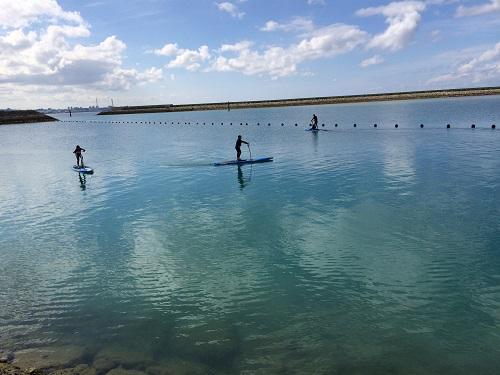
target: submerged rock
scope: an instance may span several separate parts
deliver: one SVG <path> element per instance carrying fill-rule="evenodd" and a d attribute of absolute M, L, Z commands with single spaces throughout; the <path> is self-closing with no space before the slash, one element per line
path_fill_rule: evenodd
<path fill-rule="evenodd" d="M 201 375 L 205 374 L 210 373 L 208 368 L 206 366 L 199 363 L 184 360 L 180 359 L 174 359 L 164 362 L 160 363 L 157 365 L 149 367 L 146 370 L 147 373 L 151 375 Z"/>
<path fill-rule="evenodd" d="M 120 347 L 107 347 L 97 353 L 94 359 L 93 366 L 97 371 L 99 373 L 120 367 L 129 368 L 144 368 L 152 362 L 151 354 L 147 353 L 130 350 Z"/>
<path fill-rule="evenodd" d="M 0 350 L 0 363 L 10 363 L 14 360 L 15 356 L 13 352 L 8 351 Z"/>
<path fill-rule="evenodd" d="M 106 375 L 149 375 L 146 373 L 141 371 L 133 370 L 128 370 L 120 367 L 118 368 L 112 369 L 112 370 L 106 373 Z"/>
<path fill-rule="evenodd" d="M 28 373 L 13 365 L 5 363 L 0 363 L 0 375 L 28 375 Z"/>
<path fill-rule="evenodd" d="M 96 375 L 96 369 L 92 368 L 85 364 L 81 364 L 74 367 L 57 370 L 51 373 L 50 375 Z"/>
<path fill-rule="evenodd" d="M 179 357 L 188 358 L 207 365 L 216 368 L 220 371 L 225 368 L 230 368 L 238 354 L 240 349 L 240 340 L 236 329 L 229 324 L 222 322 L 210 322 L 209 324 L 188 329 L 178 333 L 171 341 L 171 347 L 173 352 Z"/>
<path fill-rule="evenodd" d="M 60 347 L 49 347 L 33 349 L 22 350 L 15 353 L 15 357 L 13 364 L 24 370 L 31 368 L 36 369 L 60 368 L 67 367 L 75 363 L 84 356 L 85 352 L 84 348 L 73 346 L 62 346 Z"/>

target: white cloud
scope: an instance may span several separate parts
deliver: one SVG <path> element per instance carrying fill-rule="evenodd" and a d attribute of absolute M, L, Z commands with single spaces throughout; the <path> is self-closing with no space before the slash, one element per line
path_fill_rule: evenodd
<path fill-rule="evenodd" d="M 225 12 L 231 15 L 232 17 L 237 18 L 242 18 L 245 14 L 244 12 L 240 12 L 237 6 L 234 4 L 230 2 L 222 2 L 220 3 L 216 3 L 217 6 L 220 11 Z"/>
<path fill-rule="evenodd" d="M 266 32 L 270 32 L 274 31 L 279 30 L 281 25 L 277 22 L 272 20 L 269 21 L 268 20 L 264 26 L 260 28 L 260 30 Z"/>
<path fill-rule="evenodd" d="M 2 23 L 0 30 L 0 83 L 18 90 L 21 86 L 40 87 L 59 87 L 62 93 L 71 86 L 79 86 L 83 88 L 120 90 L 129 88 L 133 85 L 145 81 L 158 80 L 161 76 L 161 69 L 153 68 L 140 72 L 134 69 L 122 69 L 122 55 L 126 48 L 126 44 L 113 35 L 99 43 L 91 45 L 75 43 L 75 39 L 90 37 L 90 28 L 78 13 L 64 11 L 55 0 L 24 0 L 20 2 L 0 0 L 0 19 Z"/>
<path fill-rule="evenodd" d="M 170 44 L 166 44 L 160 49 L 156 49 L 152 52 L 155 54 L 161 56 L 172 56 L 177 54 L 178 50 L 178 46 L 177 44 L 169 43 Z"/>
<path fill-rule="evenodd" d="M 500 42 L 491 48 L 483 51 L 476 57 L 461 62 L 453 68 L 451 73 L 447 73 L 430 79 L 427 83 L 430 84 L 441 83 L 476 84 L 496 84 L 500 79 Z"/>
<path fill-rule="evenodd" d="M 384 60 L 381 56 L 377 55 L 376 55 L 372 57 L 364 60 L 360 63 L 360 66 L 364 68 L 367 67 L 374 65 L 380 64 L 385 61 Z"/>
<path fill-rule="evenodd" d="M 428 5 L 445 5 L 454 4 L 459 2 L 462 0 L 425 0 L 425 3 Z"/>
<path fill-rule="evenodd" d="M 0 24 L 3 29 L 8 28 L 22 28 L 41 20 L 51 20 L 52 22 L 56 20 L 64 21 L 79 24 L 85 23 L 78 12 L 72 12 L 64 11 L 59 5 L 56 0 L 24 0 L 20 1 L 4 0 L 0 0 Z"/>
<path fill-rule="evenodd" d="M 335 24 L 312 31 L 300 41 L 287 47 L 277 46 L 271 46 L 255 50 L 253 42 L 247 40 L 232 44 L 224 44 L 218 49 L 214 51 L 214 56 L 210 55 L 208 46 L 202 46 L 197 50 L 179 49 L 176 44 L 167 44 L 161 49 L 155 50 L 155 54 L 169 56 L 174 55 L 176 58 L 167 63 L 166 68 L 182 68 L 192 71 L 198 70 L 205 64 L 205 71 L 227 72 L 231 71 L 238 72 L 248 75 L 268 75 L 275 78 L 291 75 L 297 73 L 297 66 L 305 61 L 330 57 L 349 52 L 366 42 L 369 35 L 355 26 L 340 24 Z"/>
<path fill-rule="evenodd" d="M 457 7 L 456 15 L 457 17 L 474 16 L 484 14 L 496 12 L 500 12 L 500 0 L 491 0 L 487 3 L 475 6 L 468 7 L 462 6 Z"/>
<path fill-rule="evenodd" d="M 475 71 L 479 68 L 484 67 L 484 65 L 492 63 L 491 67 L 496 68 L 497 71 L 500 67 L 500 41 L 491 49 L 487 50 L 477 57 L 460 66 L 458 70 L 459 73 L 466 74 L 471 73 Z"/>
<path fill-rule="evenodd" d="M 336 24 L 321 28 L 311 33 L 311 37 L 303 40 L 295 46 L 290 47 L 291 54 L 297 54 L 300 59 L 313 59 L 333 56 L 351 51 L 366 41 L 367 33 L 361 30 L 356 26 L 341 24 Z"/>
<path fill-rule="evenodd" d="M 169 68 L 183 68 L 189 70 L 197 70 L 221 72 L 239 72 L 246 75 L 262 75 L 269 76 L 274 79 L 299 73 L 299 66 L 308 61 L 333 57 L 342 54 L 348 53 L 360 47 L 376 48 L 384 50 L 396 51 L 406 46 L 411 40 L 421 20 L 421 15 L 426 8 L 426 1 L 399 1 L 390 3 L 384 6 L 366 8 L 358 10 L 357 15 L 364 17 L 379 15 L 385 16 L 388 26 L 384 32 L 373 36 L 354 25 L 337 24 L 315 29 L 312 20 L 302 17 L 296 17 L 286 22 L 281 23 L 273 20 L 268 21 L 260 30 L 265 31 L 300 31 L 298 42 L 287 45 L 256 46 L 253 42 L 246 40 L 233 44 L 224 44 L 213 51 L 212 56 L 208 52 L 208 47 L 204 46 L 197 50 L 187 50 L 181 49 L 175 44 L 171 43 L 154 52 L 159 55 L 176 57 L 165 65 Z M 367 67 L 384 62 L 383 58 L 378 54 L 361 62 L 360 67 Z M 456 0 L 427 0 L 434 2 L 453 2 Z M 435 38 L 439 37 L 437 31 L 431 35 Z M 200 49 L 205 47 L 205 53 Z"/>
<path fill-rule="evenodd" d="M 117 68 L 102 77 L 101 83 L 95 86 L 102 89 L 119 90 L 117 91 L 130 89 L 132 85 L 141 85 L 150 82 L 155 82 L 162 78 L 162 70 L 154 67 L 143 72 L 139 72 L 134 69 L 129 69 Z"/>
<path fill-rule="evenodd" d="M 290 31 L 294 32 L 298 32 L 311 31 L 314 29 L 314 25 L 313 21 L 307 18 L 301 17 L 295 17 L 290 21 L 286 23 L 281 24 L 275 21 L 271 20 L 266 22 L 264 26 L 259 29 L 265 32 L 281 31 L 290 32 Z"/>
<path fill-rule="evenodd" d="M 177 50 L 175 59 L 169 62 L 167 65 L 168 68 L 184 68 L 190 71 L 195 71 L 200 68 L 202 63 L 209 59 L 210 57 L 208 46 L 204 45 L 199 48 L 198 50 L 180 49 Z"/>
<path fill-rule="evenodd" d="M 36 40 L 37 34 L 33 31 L 26 33 L 21 29 L 17 29 L 0 36 L 0 50 L 21 50 L 27 48 L 32 45 Z"/>
<path fill-rule="evenodd" d="M 78 44 L 71 48 L 62 36 L 66 32 L 71 33 L 75 31 L 54 26 L 50 26 L 46 33 L 29 47 L 9 57 L 2 53 L 0 65 L 0 82 L 8 82 L 22 84 L 55 85 L 106 85 L 116 87 L 120 86 L 112 79 L 117 77 L 117 82 L 123 83 L 124 75 L 121 69 L 121 54 L 127 46 L 115 37 L 109 37 L 99 44 L 92 46 L 85 46 Z M 128 87 L 128 83 L 122 86 Z"/>
<path fill-rule="evenodd" d="M 243 41 L 233 44 L 225 44 L 221 46 L 220 51 L 223 52 L 238 52 L 243 50 L 247 50 L 251 47 L 253 46 L 253 42 L 249 41 Z"/>
<path fill-rule="evenodd" d="M 399 2 L 393 2 L 384 6 L 364 8 L 357 11 L 356 14 L 363 17 L 378 15 L 382 15 L 386 17 L 386 23 L 390 26 L 382 33 L 374 36 L 368 44 L 368 48 L 376 48 L 394 51 L 401 49 L 407 45 L 413 36 L 419 24 L 421 17 L 421 13 L 426 9 L 426 3 L 419 1 L 403 1 Z"/>
<path fill-rule="evenodd" d="M 255 50 L 251 50 L 249 45 L 245 48 L 232 49 L 237 52 L 235 57 L 229 57 L 222 55 L 218 56 L 212 64 L 209 70 L 218 71 L 236 71 L 248 75 L 265 74 L 275 78 L 281 77 L 297 73 L 297 65 L 305 61 L 329 57 L 348 52 L 352 50 L 364 42 L 367 36 L 365 32 L 354 26 L 339 24 L 335 24 L 317 30 L 298 43 L 287 47 L 278 47 L 274 46 L 268 47 L 262 51 Z M 232 50 L 226 46 L 225 51 Z"/>
<path fill-rule="evenodd" d="M 325 0 L 307 0 L 307 3 L 310 5 L 324 5 L 326 4 Z"/>
<path fill-rule="evenodd" d="M 154 67 L 152 67 L 143 72 L 139 72 L 137 75 L 137 81 L 141 82 L 154 82 L 158 81 L 162 79 L 163 75 L 162 69 Z"/>
<path fill-rule="evenodd" d="M 289 75 L 295 73 L 296 69 L 296 59 L 285 49 L 281 47 L 270 47 L 262 53 L 248 49 L 240 50 L 237 56 L 229 58 L 224 56 L 219 56 L 211 66 L 210 70 L 222 72 L 235 71 L 240 72 L 246 75 L 267 74 L 274 78 Z"/>

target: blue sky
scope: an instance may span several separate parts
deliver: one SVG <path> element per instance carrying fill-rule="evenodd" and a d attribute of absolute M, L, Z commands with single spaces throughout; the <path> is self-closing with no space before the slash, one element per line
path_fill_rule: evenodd
<path fill-rule="evenodd" d="M 343 1 L 323 0 L 234 0 L 228 1 L 186 0 L 0 0 L 0 107 L 27 108 L 81 106 L 94 105 L 97 98 L 101 106 L 108 105 L 112 97 L 116 105 L 150 104 L 269 99 L 500 85 L 500 0 Z"/>

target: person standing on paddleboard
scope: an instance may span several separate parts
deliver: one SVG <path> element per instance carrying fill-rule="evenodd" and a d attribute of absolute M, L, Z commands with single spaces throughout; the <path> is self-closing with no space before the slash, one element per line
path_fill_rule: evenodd
<path fill-rule="evenodd" d="M 313 130 L 317 130 L 318 128 L 318 119 L 316 115 L 314 113 L 313 116 L 311 120 L 311 124 L 310 125 Z"/>
<path fill-rule="evenodd" d="M 237 159 L 238 161 L 242 159 L 240 159 L 241 153 L 241 144 L 243 143 L 249 145 L 249 143 L 245 141 L 242 140 L 242 136 L 240 135 L 238 135 L 238 139 L 237 139 L 235 147 L 237 154 Z"/>
<path fill-rule="evenodd" d="M 74 153 L 77 160 L 77 166 L 80 167 L 80 159 L 82 159 L 82 152 L 85 152 L 86 150 L 82 148 L 78 145 L 76 145 L 76 147 L 74 151 L 72 152 Z M 82 165 L 83 167 L 83 162 Z"/>

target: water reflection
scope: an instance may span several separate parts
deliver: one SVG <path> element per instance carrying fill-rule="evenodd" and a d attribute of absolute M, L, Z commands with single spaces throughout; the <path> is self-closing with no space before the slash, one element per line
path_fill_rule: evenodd
<path fill-rule="evenodd" d="M 249 126 L 245 132 L 257 147 L 255 156 L 274 155 L 279 162 L 258 166 L 253 186 L 242 192 L 252 181 L 253 166 L 239 166 L 236 186 L 232 169 L 211 169 L 206 160 L 224 160 L 226 151 L 217 146 L 234 142 L 234 127 L 202 127 L 203 121 L 228 122 L 227 112 L 137 115 L 137 120 L 156 120 L 162 116 L 199 116 L 200 126 L 74 125 L 31 125 L 28 150 L 46 150 L 40 158 L 19 151 L 18 143 L 27 138 L 27 127 L 0 127 L 0 160 L 5 167 L 0 172 L 0 319 L 0 347 L 24 347 L 58 340 L 88 348 L 128 348 L 121 357 L 137 358 L 137 364 L 124 363 L 130 369 L 145 370 L 145 364 L 170 360 L 193 369 L 156 372 L 227 373 L 429 373 L 493 373 L 498 366 L 498 315 L 500 258 L 497 251 L 499 200 L 494 190 L 500 185 L 498 155 L 500 133 L 434 130 L 347 130 L 309 134 L 300 128 Z M 52 152 L 76 137 L 86 144 L 91 144 L 99 172 L 92 180 L 88 193 L 78 190 L 63 155 Z M 340 123 L 399 119 L 409 110 L 387 111 L 399 105 L 376 104 L 367 106 L 336 106 L 331 117 Z M 233 111 L 248 122 L 297 121 L 301 108 L 282 110 Z M 440 111 L 411 111 L 404 123 L 420 123 L 414 112 L 427 114 L 426 122 L 445 123 Z M 44 176 L 28 173 L 35 167 L 25 162 L 30 157 L 45 171 Z M 471 366 L 483 366 L 475 371 L 465 371 L 462 353 L 466 352 Z M 85 357 L 90 365 L 103 356 L 91 350 Z M 81 190 L 86 190 L 86 175 L 77 175 Z M 194 147 L 205 157 L 201 162 L 191 154 Z M 498 105 L 489 112 L 498 118 Z M 412 368 L 423 362 L 426 368 Z"/>
<path fill-rule="evenodd" d="M 409 194 L 408 190 L 414 185 L 416 176 L 415 159 L 415 152 L 414 145 L 406 138 L 404 139 L 399 139 L 397 143 L 392 140 L 386 140 L 383 144 L 383 171 L 387 181 L 387 187 L 391 190 L 398 190 L 402 194 Z"/>
<path fill-rule="evenodd" d="M 310 132 L 312 135 L 312 142 L 315 154 L 316 153 L 318 152 L 318 139 L 319 141 L 318 134 L 320 132 L 316 131 L 312 131 Z"/>
<path fill-rule="evenodd" d="M 80 185 L 81 190 L 84 191 L 86 190 L 86 175 L 81 173 L 78 173 L 78 174 Z"/>
<path fill-rule="evenodd" d="M 243 190 L 251 181 L 251 180 L 253 169 L 252 165 L 250 165 L 250 172 L 248 177 L 246 179 L 244 176 L 242 168 L 238 164 L 238 168 L 237 177 L 240 188 L 240 190 Z"/>

